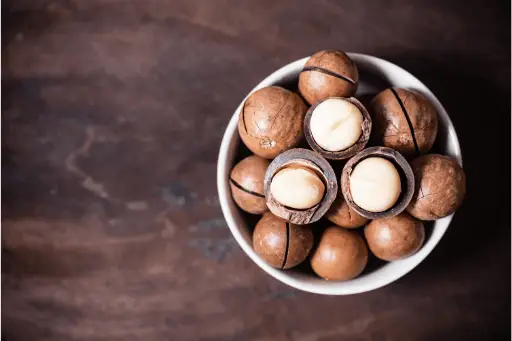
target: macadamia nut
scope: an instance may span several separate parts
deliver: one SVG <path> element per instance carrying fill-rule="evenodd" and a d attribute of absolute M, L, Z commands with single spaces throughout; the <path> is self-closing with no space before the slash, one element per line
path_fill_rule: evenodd
<path fill-rule="evenodd" d="M 274 176 L 271 183 L 270 190 L 274 198 L 281 204 L 288 207 L 296 209 L 308 209 L 318 204 L 323 198 L 325 191 L 325 185 L 315 172 L 305 167 L 289 167 L 281 170 Z"/>
<path fill-rule="evenodd" d="M 317 144 L 327 151 L 341 151 L 355 144 L 362 134 L 362 127 L 363 117 L 360 110 L 353 104 L 341 98 L 330 98 L 319 104 L 313 111 L 310 124 L 311 129 L 311 133 Z"/>
<path fill-rule="evenodd" d="M 399 198 L 401 191 L 401 182 L 399 174 L 394 165 L 389 161 L 383 158 L 377 157 L 370 157 L 363 160 L 356 165 L 350 176 L 350 189 L 354 203 L 365 210 L 372 212 L 382 212 L 387 210 L 393 206 Z"/>

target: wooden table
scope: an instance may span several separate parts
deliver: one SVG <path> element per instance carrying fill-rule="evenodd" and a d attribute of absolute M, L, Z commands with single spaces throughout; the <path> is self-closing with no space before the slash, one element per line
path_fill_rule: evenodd
<path fill-rule="evenodd" d="M 505 1 L 452 2 L 438 0 L 400 1 L 141 0 L 135 1 L 92 0 L 42 1 L 14 0 L 3 3 L 2 154 L 2 340 L 305 340 L 510 340 L 510 9 Z M 223 131 L 238 102 L 259 81 L 279 66 L 326 47 L 377 55 L 406 68 L 426 83 L 444 104 L 454 122 L 461 140 L 469 194 L 445 237 L 424 263 L 399 281 L 376 291 L 348 297 L 326 297 L 299 292 L 275 281 L 254 265 L 236 244 L 223 219 L 216 191 L 216 159 Z"/>

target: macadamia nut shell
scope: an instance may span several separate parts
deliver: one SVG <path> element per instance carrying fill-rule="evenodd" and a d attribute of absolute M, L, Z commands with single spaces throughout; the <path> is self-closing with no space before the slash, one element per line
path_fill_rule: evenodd
<path fill-rule="evenodd" d="M 435 154 L 429 154 L 420 157 L 412 161 L 411 165 L 415 178 L 415 191 L 407 210 L 412 215 L 421 220 L 434 220 L 442 218 L 454 213 L 456 209 L 460 206 L 464 198 L 466 191 L 466 181 L 465 174 L 462 168 L 456 160 L 447 156 Z"/>
<path fill-rule="evenodd" d="M 411 200 L 414 190 L 414 175 L 410 166 L 406 159 L 398 152 L 392 149 L 384 147 L 369 147 L 357 154 L 347 162 L 343 169 L 341 179 L 341 186 L 344 197 L 348 204 L 357 212 L 361 215 L 369 219 L 374 219 L 397 215 L 405 209 Z M 387 210 L 382 212 L 370 212 L 358 206 L 353 199 L 350 187 L 350 176 L 353 170 L 360 161 L 369 157 L 382 157 L 393 163 L 399 173 L 402 187 L 400 196 L 394 206 Z"/>
<path fill-rule="evenodd" d="M 269 86 L 261 89 L 250 95 L 244 103 L 239 115 L 238 130 L 241 138 L 245 145 L 255 154 L 267 159 L 271 159 L 275 157 L 279 154 L 298 145 L 303 138 L 303 129 L 304 117 L 307 110 L 307 106 L 297 93 L 275 86 Z"/>

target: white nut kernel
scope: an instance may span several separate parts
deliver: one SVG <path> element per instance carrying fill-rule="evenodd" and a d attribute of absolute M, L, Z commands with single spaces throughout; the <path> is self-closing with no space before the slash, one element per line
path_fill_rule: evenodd
<path fill-rule="evenodd" d="M 281 170 L 272 178 L 270 189 L 271 193 L 277 202 L 285 206 L 296 209 L 308 209 L 318 204 L 323 198 L 325 190 L 325 185 L 316 173 L 308 168 L 300 167 L 289 167 Z"/>
<path fill-rule="evenodd" d="M 371 212 L 382 212 L 387 210 L 393 206 L 399 198 L 401 191 L 401 182 L 399 174 L 394 165 L 389 161 L 380 157 L 370 157 L 359 162 L 355 167 L 350 176 L 350 189 L 353 201 L 360 207 Z"/>
<path fill-rule="evenodd" d="M 348 148 L 355 144 L 362 134 L 362 129 L 363 115 L 357 106 L 346 100 L 339 98 L 329 98 L 318 105 L 313 111 L 310 122 L 310 128 L 312 136 L 317 144 L 325 150 L 334 152 L 343 150 Z"/>

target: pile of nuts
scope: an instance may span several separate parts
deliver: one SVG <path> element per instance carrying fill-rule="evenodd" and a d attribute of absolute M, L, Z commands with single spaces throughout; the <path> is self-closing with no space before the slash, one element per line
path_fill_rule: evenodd
<path fill-rule="evenodd" d="M 461 205 L 466 189 L 464 171 L 454 158 L 437 154 L 428 154 L 436 139 L 438 124 L 436 109 L 422 94 L 409 89 L 389 88 L 376 95 L 367 108 L 354 96 L 358 86 L 358 71 L 356 65 L 343 51 L 325 50 L 314 54 L 306 63 L 299 76 L 298 93 L 276 86 L 265 87 L 252 93 L 246 100 L 239 115 L 238 130 L 243 143 L 253 153 L 236 164 L 231 172 L 230 183 L 233 199 L 243 211 L 262 216 L 253 231 L 253 248 L 268 264 L 281 269 L 288 269 L 299 265 L 309 257 L 312 270 L 319 276 L 327 280 L 350 280 L 361 274 L 368 263 L 369 251 L 376 257 L 386 261 L 394 261 L 411 256 L 421 248 L 425 239 L 424 221 L 436 220 L 452 214 Z M 316 240 L 313 232 L 322 220 L 330 223 Z M 311 149 L 298 148 L 305 140 Z"/>

